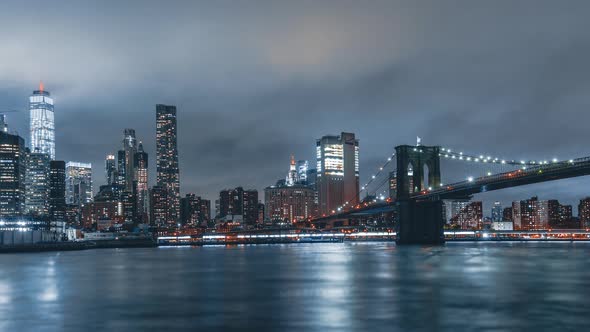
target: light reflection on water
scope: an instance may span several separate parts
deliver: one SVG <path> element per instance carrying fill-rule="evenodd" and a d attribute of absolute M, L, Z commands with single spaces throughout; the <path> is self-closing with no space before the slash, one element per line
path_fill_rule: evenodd
<path fill-rule="evenodd" d="M 375 331 L 542 330 L 561 329 L 588 330 L 590 309 L 590 243 L 450 243 L 441 247 L 397 247 L 391 243 L 342 243 L 338 244 L 306 244 L 187 248 L 121 249 L 52 253 L 0 255 L 0 331 L 46 331 L 119 330 L 134 331 L 157 330 L 232 330 Z"/>

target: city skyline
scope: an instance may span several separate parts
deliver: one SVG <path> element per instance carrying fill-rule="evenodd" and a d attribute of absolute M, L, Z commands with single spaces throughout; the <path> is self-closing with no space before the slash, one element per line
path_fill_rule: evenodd
<path fill-rule="evenodd" d="M 436 143 L 476 152 L 483 147 L 490 149 L 482 152 L 509 158 L 545 159 L 554 157 L 565 159 L 583 154 L 587 98 L 586 78 L 579 74 L 587 49 L 587 37 L 574 28 L 584 23 L 583 8 L 567 8 L 568 20 L 554 19 L 543 25 L 539 24 L 543 17 L 567 10 L 550 6 L 534 6 L 539 15 L 526 21 L 520 20 L 527 6 L 483 8 L 465 6 L 482 24 L 471 30 L 468 21 L 451 12 L 444 18 L 421 9 L 378 3 L 364 6 L 340 6 L 333 15 L 327 5 L 314 8 L 316 16 L 308 17 L 311 9 L 303 5 L 284 5 L 290 8 L 272 7 L 278 18 L 291 21 L 273 34 L 254 22 L 257 16 L 248 5 L 243 5 L 244 17 L 233 23 L 249 37 L 263 36 L 275 44 L 263 45 L 251 39 L 252 45 L 240 43 L 233 29 L 222 29 L 213 41 L 201 35 L 198 44 L 209 45 L 212 51 L 196 59 L 183 57 L 201 47 L 174 45 L 175 52 L 153 55 L 141 52 L 154 62 L 154 68 L 170 85 L 161 84 L 138 64 L 129 63 L 126 54 L 133 57 L 153 43 L 174 36 L 178 42 L 191 40 L 186 32 L 175 30 L 164 22 L 139 32 L 137 49 L 121 48 L 121 54 L 115 53 L 111 62 L 99 61 L 81 64 L 76 57 L 101 55 L 114 49 L 107 47 L 94 53 L 97 47 L 89 39 L 73 36 L 68 40 L 81 51 L 63 59 L 48 55 L 40 65 L 27 57 L 13 58 L 20 53 L 5 55 L 12 66 L 25 74 L 17 75 L 12 69 L 4 71 L 5 88 L 0 91 L 3 109 L 21 109 L 21 113 L 7 113 L 7 123 L 28 141 L 27 97 L 42 79 L 55 100 L 57 159 L 90 162 L 96 168 L 119 142 L 123 128 L 135 128 L 149 155 L 155 156 L 153 106 L 159 102 L 178 106 L 181 195 L 190 192 L 214 200 L 221 189 L 241 186 L 261 191 L 284 173 L 284 159 L 293 154 L 301 159 L 314 160 L 313 140 L 326 135 L 335 135 L 343 131 L 355 133 L 363 147 L 360 159 L 361 184 L 367 181 L 372 172 L 398 144 L 411 144 L 417 135 L 423 137 L 425 144 Z M 587 195 L 588 179 L 582 178 L 520 188 L 477 196 L 478 200 L 508 202 L 536 195 L 545 199 L 556 198 L 575 207 L 579 199 Z M 95 32 L 90 29 L 113 10 L 106 6 L 90 16 L 74 6 L 61 13 L 50 7 L 56 18 L 69 15 L 65 21 L 95 37 Z M 432 23 L 412 30 L 406 20 L 393 18 L 405 16 L 433 17 Z M 244 57 L 231 65 L 232 75 L 223 70 L 233 49 L 243 50 Z M 129 66 L 129 81 L 108 85 L 117 78 L 112 74 L 122 66 Z M 294 49 L 280 43 L 281 38 L 301 32 Z M 26 36 L 34 31 L 25 29 L 11 34 L 7 40 L 33 40 Z M 127 20 L 112 19 L 125 30 L 140 20 L 140 14 Z M 169 10 L 201 16 L 191 4 Z M 121 46 L 115 32 L 105 28 L 102 33 L 113 40 L 109 46 Z M 198 28 L 188 16 L 179 15 L 190 33 Z M 103 182 L 102 169 L 93 169 L 95 188 Z M 564 136 L 551 131 L 557 123 L 570 129 Z M 62 32 L 58 26 L 44 24 L 44 28 L 56 36 Z M 143 14 L 154 14 L 160 9 L 157 5 L 145 6 Z M 214 4 L 203 10 L 214 17 L 220 13 Z M 247 85 L 237 78 L 237 74 L 257 78 Z M 304 22 L 314 28 L 312 33 L 295 29 Z M 545 32 L 531 36 L 525 27 L 532 26 Z M 500 28 L 492 21 L 500 12 L 504 22 Z M 372 57 L 368 51 L 381 48 L 381 58 Z M 188 68 L 186 73 L 170 63 L 174 60 Z M 353 44 L 365 36 L 375 36 L 374 40 Z M 154 167 L 150 167 L 150 186 L 156 177 Z M 395 32 L 391 37 L 378 32 L 384 28 Z M 161 34 L 150 37 L 150 30 L 160 28 Z M 87 19 L 85 24 L 72 19 L 73 15 Z M 449 44 L 433 42 L 434 37 L 445 39 Z M 25 9 L 13 3 L 15 13 Z M 123 5 L 123 13 L 133 9 Z M 555 51 L 551 46 L 566 45 Z M 274 126 L 263 126 L 271 119 Z M 24 43 L 23 49 L 34 46 Z"/>

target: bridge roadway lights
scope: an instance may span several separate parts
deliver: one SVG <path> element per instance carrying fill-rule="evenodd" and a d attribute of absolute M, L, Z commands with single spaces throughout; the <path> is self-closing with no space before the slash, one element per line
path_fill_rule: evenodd
<path fill-rule="evenodd" d="M 396 243 L 400 245 L 413 244 L 444 244 L 445 241 L 444 234 L 443 205 L 441 200 L 433 201 L 418 201 L 410 199 L 397 201 L 398 214 L 397 231 L 397 239 Z"/>

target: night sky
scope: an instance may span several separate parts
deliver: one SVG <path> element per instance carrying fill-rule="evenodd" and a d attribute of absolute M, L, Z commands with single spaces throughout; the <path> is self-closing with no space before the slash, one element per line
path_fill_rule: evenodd
<path fill-rule="evenodd" d="M 181 190 L 214 199 L 222 188 L 240 186 L 261 190 L 286 175 L 290 155 L 314 161 L 316 139 L 326 134 L 354 131 L 360 140 L 362 183 L 389 156 L 397 144 L 413 144 L 419 135 L 425 145 L 436 144 L 479 154 L 484 153 L 508 159 L 565 159 L 590 155 L 588 146 L 590 115 L 590 1 L 440 1 L 323 1 L 271 1 L 2 1 L 0 7 L 0 109 L 27 109 L 28 97 L 42 79 L 55 100 L 57 159 L 93 163 L 95 189 L 104 182 L 104 157 L 120 148 L 124 128 L 134 128 L 150 156 L 150 183 L 155 181 L 155 103 L 174 104 L 178 107 Z M 541 199 L 556 198 L 571 205 L 590 193 L 590 177 L 586 177 L 478 195 L 487 202 L 496 198 L 506 202 L 539 194 Z M 8 114 L 9 126 L 28 139 L 28 112 Z M 443 183 L 458 179 L 444 178 L 455 171 L 443 168 Z"/>

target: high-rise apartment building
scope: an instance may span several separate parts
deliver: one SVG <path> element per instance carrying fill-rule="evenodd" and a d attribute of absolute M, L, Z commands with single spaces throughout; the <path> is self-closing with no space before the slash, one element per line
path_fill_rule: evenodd
<path fill-rule="evenodd" d="M 10 134 L 6 131 L 0 131 L 0 160 L 3 160 L 0 164 L 0 217 L 14 217 L 23 215 L 25 211 L 25 206 L 26 156 L 25 143 L 23 138 L 17 135 Z"/>
<path fill-rule="evenodd" d="M 590 227 L 590 197 L 586 197 L 582 199 L 581 199 L 578 206 L 578 213 L 580 221 L 580 227 L 582 227 L 586 228 Z"/>
<path fill-rule="evenodd" d="M 359 200 L 359 142 L 353 133 L 343 133 L 339 136 L 325 136 L 317 140 L 316 145 L 317 177 L 317 186 L 319 202 L 319 210 L 320 214 L 325 215 L 337 210 L 337 208 L 347 203 L 351 205 L 356 205 Z"/>
<path fill-rule="evenodd" d="M 157 178 L 157 185 L 165 189 L 167 197 L 166 222 L 170 224 L 174 224 L 179 220 L 180 200 L 179 167 L 177 141 L 177 115 L 175 106 L 158 104 L 156 107 L 156 156 Z"/>
<path fill-rule="evenodd" d="M 43 153 L 49 155 L 51 161 L 55 159 L 55 131 L 54 108 L 54 102 L 49 92 L 44 90 L 44 86 L 41 82 L 38 90 L 33 91 L 33 93 L 29 98 L 30 122 L 30 150 L 34 153 Z"/>
<path fill-rule="evenodd" d="M 571 220 L 571 206 L 562 205 L 556 200 L 540 200 L 536 197 L 532 197 L 531 199 L 518 201 L 513 202 L 512 206 L 514 226 L 514 230 L 542 230 L 554 227 L 561 227 L 570 222 Z"/>
<path fill-rule="evenodd" d="M 73 162 L 71 161 L 66 163 L 66 203 L 81 207 L 83 205 L 92 201 L 92 167 L 91 163 Z"/>
<path fill-rule="evenodd" d="M 458 225 L 460 229 L 482 229 L 483 225 L 483 216 L 482 201 L 472 201 L 474 202 L 469 202 L 462 208 L 451 218 L 450 223 Z"/>
<path fill-rule="evenodd" d="M 463 210 L 472 202 L 468 199 L 456 199 L 452 200 L 443 200 L 444 204 L 445 221 L 448 224 L 452 223 L 454 218 Z"/>
<path fill-rule="evenodd" d="M 26 195 L 25 197 L 26 213 L 31 215 L 44 217 L 49 215 L 50 176 L 50 156 L 45 153 L 30 153 L 27 159 L 26 182 Z"/>

